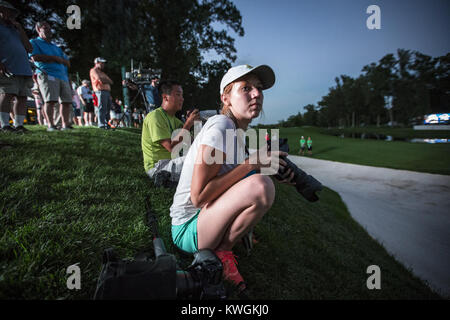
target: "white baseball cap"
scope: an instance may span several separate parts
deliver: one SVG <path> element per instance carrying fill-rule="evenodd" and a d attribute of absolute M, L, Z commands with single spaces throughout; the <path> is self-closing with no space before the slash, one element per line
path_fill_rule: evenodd
<path fill-rule="evenodd" d="M 106 61 L 104 58 L 98 57 L 96 59 L 95 57 L 94 63 L 101 63 L 101 62 L 105 63 Z"/>
<path fill-rule="evenodd" d="M 260 65 L 256 67 L 253 67 L 249 65 L 241 65 L 230 68 L 227 72 L 223 77 L 221 81 L 220 88 L 220 94 L 223 94 L 224 89 L 227 85 L 244 76 L 250 73 L 254 74 L 258 77 L 262 84 L 264 90 L 272 87 L 275 82 L 275 75 L 273 71 L 269 66 L 265 65 Z"/>

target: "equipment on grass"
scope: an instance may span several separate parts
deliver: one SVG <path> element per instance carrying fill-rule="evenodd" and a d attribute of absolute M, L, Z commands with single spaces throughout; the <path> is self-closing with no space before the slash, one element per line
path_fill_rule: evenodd
<path fill-rule="evenodd" d="M 223 267 L 221 262 L 212 250 L 206 249 L 200 250 L 194 253 L 194 259 L 191 265 L 185 270 L 178 269 L 176 259 L 174 255 L 167 253 L 163 241 L 159 236 L 156 217 L 150 207 L 149 198 L 146 202 L 146 221 L 153 235 L 153 242 L 155 257 L 154 261 L 146 254 L 137 257 L 132 261 L 119 259 L 116 253 L 111 248 L 104 251 L 102 269 L 98 281 L 94 299 L 99 300 L 130 299 L 148 300 L 155 299 L 226 299 L 225 289 L 222 282 L 222 275 Z"/>

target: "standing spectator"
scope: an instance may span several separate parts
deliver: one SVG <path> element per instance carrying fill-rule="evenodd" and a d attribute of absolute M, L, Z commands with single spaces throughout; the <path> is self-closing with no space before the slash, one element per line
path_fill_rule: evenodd
<path fill-rule="evenodd" d="M 304 137 L 305 136 L 301 136 L 300 143 L 300 148 L 299 153 L 300 155 L 304 155 L 305 151 L 306 141 Z"/>
<path fill-rule="evenodd" d="M 98 99 L 98 128 L 109 129 L 108 123 L 110 110 L 111 106 L 111 97 L 110 93 L 113 82 L 104 72 L 106 60 L 100 57 L 96 57 L 94 61 L 95 65 L 90 71 L 90 76 L 93 89 Z"/>
<path fill-rule="evenodd" d="M 156 75 L 151 80 L 151 84 L 144 84 L 143 86 L 147 102 L 149 107 L 146 111 L 149 112 L 153 111 L 161 105 L 161 101 L 159 93 L 157 88 L 159 79 Z"/>
<path fill-rule="evenodd" d="M 23 127 L 23 123 L 26 116 L 26 104 L 27 96 L 31 95 L 30 89 L 33 83 L 31 78 L 32 74 L 31 68 L 28 59 L 27 53 L 32 52 L 33 48 L 20 23 L 15 20 L 19 12 L 10 4 L 5 1 L 0 1 L 0 117 L 1 131 L 6 132 L 24 132 L 29 131 Z M 11 110 L 14 114 L 15 129 L 11 127 L 9 123 L 10 115 Z"/>
<path fill-rule="evenodd" d="M 81 106 L 81 102 L 76 90 L 76 86 L 74 83 L 74 87 L 72 91 L 72 96 L 73 114 L 74 114 L 73 121 L 76 125 L 82 126 L 82 121 Z"/>
<path fill-rule="evenodd" d="M 266 132 L 265 137 L 266 144 L 269 146 L 271 141 L 270 140 L 269 134 L 270 133 Z"/>
<path fill-rule="evenodd" d="M 134 110 L 132 116 L 133 120 L 133 124 L 135 128 L 139 128 L 139 114 L 136 107 L 135 109 L 134 107 Z"/>
<path fill-rule="evenodd" d="M 93 97 L 94 113 L 94 123 L 98 124 L 98 99 L 96 94 L 94 92 L 92 96 Z"/>
<path fill-rule="evenodd" d="M 116 128 L 119 126 L 119 122 L 122 116 L 122 109 L 121 105 L 122 103 L 120 100 L 116 98 L 114 102 L 112 102 L 112 104 L 110 114 L 111 119 L 108 123 L 112 128 Z"/>
<path fill-rule="evenodd" d="M 146 108 L 145 112 L 146 114 L 154 110 L 160 106 L 161 104 L 161 99 L 158 88 L 158 83 L 159 79 L 158 76 L 153 76 L 153 77 L 150 84 L 144 84 L 142 85 L 142 89 L 145 95 L 145 98 L 148 104 L 148 108 Z M 126 86 L 132 90 L 138 90 L 138 85 L 135 84 L 130 81 L 125 81 L 125 79 L 122 83 L 123 86 Z"/>
<path fill-rule="evenodd" d="M 308 137 L 307 143 L 308 153 L 310 155 L 312 155 L 312 141 L 311 137 Z"/>
<path fill-rule="evenodd" d="M 68 57 L 64 54 L 60 47 L 50 41 L 53 35 L 49 23 L 45 21 L 41 21 L 36 24 L 36 30 L 39 36 L 30 42 L 33 46 L 33 50 L 30 56 L 37 67 L 37 78 L 40 90 L 45 102 L 44 108 L 44 112 L 48 125 L 47 131 L 54 131 L 57 129 L 54 123 L 53 112 L 53 108 L 57 107 L 58 99 L 60 104 L 59 112 L 61 117 L 62 126 L 61 130 L 73 129 L 69 122 L 72 105 L 72 89 L 69 82 L 68 71 L 70 64 Z"/>
<path fill-rule="evenodd" d="M 125 127 L 130 127 L 131 125 L 131 110 L 129 106 L 127 105 L 125 105 L 124 108 L 124 117 Z"/>
<path fill-rule="evenodd" d="M 87 80 L 83 80 L 82 85 L 77 88 L 77 92 L 82 104 L 83 104 L 84 112 L 84 116 L 85 126 L 91 126 L 93 125 L 94 117 L 94 113 L 93 94 L 89 86 L 90 82 Z"/>
<path fill-rule="evenodd" d="M 145 111 L 143 109 L 139 108 L 138 109 L 138 120 L 139 128 L 143 127 L 142 126 L 143 121 L 145 117 Z"/>

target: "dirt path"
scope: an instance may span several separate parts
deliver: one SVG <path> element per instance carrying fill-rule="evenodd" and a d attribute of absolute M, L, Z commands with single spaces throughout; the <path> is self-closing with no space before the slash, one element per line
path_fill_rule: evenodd
<path fill-rule="evenodd" d="M 409 171 L 356 165 L 297 156 L 289 156 L 290 159 L 306 172 L 312 175 L 328 187 L 339 193 L 341 197 L 346 204 L 353 218 L 366 229 L 369 234 L 380 243 L 399 261 L 408 268 L 412 269 L 413 273 L 429 283 L 429 285 L 445 296 L 450 298 L 450 211 L 449 207 L 450 191 L 450 176 L 421 173 Z"/>

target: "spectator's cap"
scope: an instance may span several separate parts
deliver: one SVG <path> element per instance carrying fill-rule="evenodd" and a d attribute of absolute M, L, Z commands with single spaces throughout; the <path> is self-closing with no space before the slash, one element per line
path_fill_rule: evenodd
<path fill-rule="evenodd" d="M 5 1 L 1 0 L 0 1 L 0 7 L 4 7 L 12 10 L 16 12 L 17 13 L 19 13 L 19 11 L 13 6 L 9 3 Z"/>
<path fill-rule="evenodd" d="M 84 79 L 86 80 L 82 80 L 82 84 L 89 84 L 90 82 L 91 81 Z"/>
<path fill-rule="evenodd" d="M 223 94 L 224 89 L 227 85 L 244 76 L 251 73 L 255 74 L 261 82 L 264 90 L 272 87 L 275 82 L 275 75 L 273 71 L 270 67 L 266 65 L 262 65 L 255 67 L 248 65 L 241 65 L 230 68 L 227 72 L 223 77 L 221 81 L 220 88 L 220 94 Z"/>
<path fill-rule="evenodd" d="M 106 61 L 104 58 L 98 57 L 96 59 L 95 57 L 94 63 L 105 63 Z"/>

